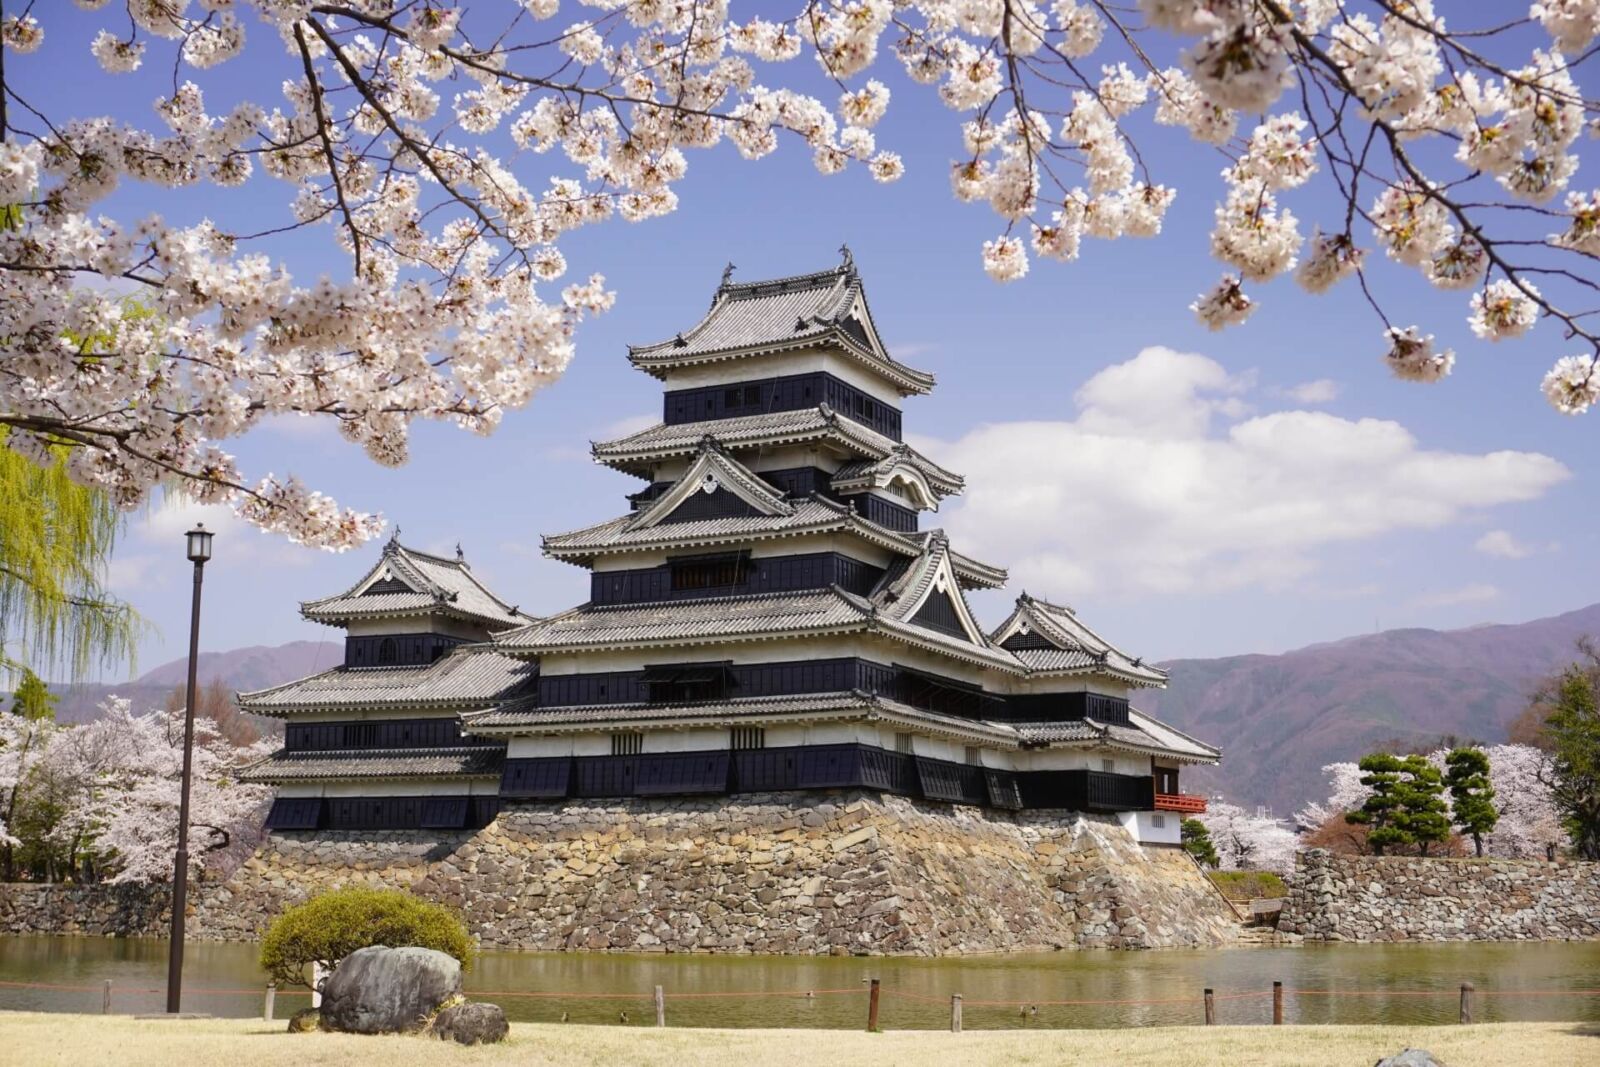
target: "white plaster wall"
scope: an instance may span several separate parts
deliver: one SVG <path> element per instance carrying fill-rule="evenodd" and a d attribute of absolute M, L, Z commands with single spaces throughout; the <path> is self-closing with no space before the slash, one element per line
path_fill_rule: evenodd
<path fill-rule="evenodd" d="M 836 552 L 879 567 L 885 566 L 896 556 L 887 550 L 851 535 L 817 535 L 813 534 L 753 541 L 748 543 L 752 558 L 765 558 L 822 552 Z M 597 572 L 650 568 L 666 564 L 670 558 L 726 551 L 731 546 L 719 545 L 707 545 L 662 551 L 645 551 L 603 555 L 595 560 L 593 570 Z"/>
<path fill-rule="evenodd" d="M 342 709 L 336 707 L 270 717 L 279 718 L 286 722 L 302 723 L 378 721 L 391 720 L 457 718 L 461 708 L 395 708 L 373 709 Z M 465 710 L 471 711 L 485 710 L 490 704 Z"/>
<path fill-rule="evenodd" d="M 335 798 L 343 797 L 498 795 L 500 782 L 494 779 L 476 780 L 383 780 L 319 783 L 291 783 L 278 788 L 278 796 L 288 798 L 321 797 Z"/>
<path fill-rule="evenodd" d="M 749 356 L 693 367 L 669 370 L 666 375 L 664 388 L 669 391 L 774 377 L 826 371 L 882 401 L 898 408 L 904 403 L 898 389 L 864 368 L 861 363 L 836 349 L 810 348 L 797 351 Z"/>
<path fill-rule="evenodd" d="M 1181 815 L 1173 812 L 1122 812 L 1116 816 L 1133 837 L 1142 843 L 1151 844 L 1177 845 L 1181 843 Z"/>
<path fill-rule="evenodd" d="M 644 753 L 662 753 L 726 749 L 731 747 L 731 732 L 725 728 L 693 728 L 688 729 L 648 731 L 644 734 L 642 748 Z"/>
<path fill-rule="evenodd" d="M 1047 770 L 1074 770 L 1083 769 L 1099 771 L 1106 770 L 1102 761 L 1111 760 L 1111 773 L 1146 776 L 1151 773 L 1151 761 L 1147 757 L 1094 749 L 1029 749 L 1016 754 L 1018 770 L 1038 771 Z"/>
<path fill-rule="evenodd" d="M 359 637 L 395 634 L 433 633 L 464 638 L 468 640 L 484 640 L 488 634 L 487 628 L 440 615 L 418 615 L 406 617 L 386 619 L 364 619 L 352 620 L 348 627 L 348 634 Z"/>

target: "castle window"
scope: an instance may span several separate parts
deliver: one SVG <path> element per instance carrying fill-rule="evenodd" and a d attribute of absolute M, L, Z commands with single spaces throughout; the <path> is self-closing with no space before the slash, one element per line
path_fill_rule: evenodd
<path fill-rule="evenodd" d="M 743 399 L 745 406 L 757 406 L 761 404 L 761 386 L 757 385 L 749 385 L 744 388 L 743 395 Z"/>
<path fill-rule="evenodd" d="M 1151 824 L 1153 828 L 1160 829 L 1165 827 L 1166 823 L 1166 816 L 1159 814 L 1155 814 L 1151 816 Z"/>
<path fill-rule="evenodd" d="M 972 766 L 982 766 L 981 750 L 976 746 L 966 746 L 964 752 L 965 763 Z"/>
<path fill-rule="evenodd" d="M 914 753 L 913 735 L 910 733 L 902 732 L 895 735 L 895 748 L 898 753 L 910 755 Z"/>
<path fill-rule="evenodd" d="M 1106 773 L 1115 773 L 1115 759 L 1103 758 L 1101 761 L 1101 770 Z"/>
<path fill-rule="evenodd" d="M 671 588 L 676 591 L 720 588 L 736 586 L 746 581 L 748 573 L 748 552 L 738 552 L 671 560 Z"/>
<path fill-rule="evenodd" d="M 639 755 L 642 751 L 643 734 L 636 732 L 616 733 L 611 735 L 611 752 L 613 756 L 622 756 Z"/>
<path fill-rule="evenodd" d="M 731 747 L 735 750 L 753 750 L 765 748 L 765 732 L 763 727 L 733 727 L 731 733 Z"/>
<path fill-rule="evenodd" d="M 741 406 L 741 401 L 742 391 L 737 387 L 725 389 L 724 400 L 725 406 L 729 408 L 736 408 Z"/>
<path fill-rule="evenodd" d="M 396 663 L 398 659 L 398 644 L 393 638 L 385 638 L 380 643 L 378 648 L 377 661 L 378 665 L 391 665 Z"/>

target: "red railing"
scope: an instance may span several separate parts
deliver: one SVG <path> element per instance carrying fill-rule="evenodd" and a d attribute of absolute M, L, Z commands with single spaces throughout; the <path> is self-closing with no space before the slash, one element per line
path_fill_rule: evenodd
<path fill-rule="evenodd" d="M 1186 794 L 1166 794 L 1156 793 L 1154 799 L 1154 810 L 1179 812 L 1189 814 L 1201 814 L 1207 811 L 1207 802 L 1206 797 Z"/>

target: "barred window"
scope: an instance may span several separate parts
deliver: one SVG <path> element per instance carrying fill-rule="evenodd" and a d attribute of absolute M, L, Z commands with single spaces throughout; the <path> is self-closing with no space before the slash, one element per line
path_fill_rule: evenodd
<path fill-rule="evenodd" d="M 639 755 L 642 751 L 643 733 L 631 732 L 629 733 L 616 733 L 611 735 L 611 751 L 613 756 Z"/>
<path fill-rule="evenodd" d="M 392 638 L 384 638 L 379 645 L 377 659 L 378 665 L 388 665 L 396 663 L 398 658 L 398 647 L 396 641 Z"/>
<path fill-rule="evenodd" d="M 895 735 L 895 745 L 897 753 L 906 754 L 914 754 L 913 734 L 902 732 Z"/>
<path fill-rule="evenodd" d="M 1115 759 L 1103 758 L 1101 761 L 1101 770 L 1106 773 L 1115 773 Z"/>
<path fill-rule="evenodd" d="M 765 731 L 763 727 L 733 727 L 731 733 L 731 747 L 735 750 L 752 750 L 765 748 Z"/>
<path fill-rule="evenodd" d="M 974 766 L 982 766 L 982 760 L 980 747 L 974 746 L 966 746 L 964 752 L 965 763 Z"/>
<path fill-rule="evenodd" d="M 1166 823 L 1166 816 L 1159 814 L 1155 814 L 1151 816 L 1151 824 L 1153 828 L 1160 829 L 1165 827 Z"/>

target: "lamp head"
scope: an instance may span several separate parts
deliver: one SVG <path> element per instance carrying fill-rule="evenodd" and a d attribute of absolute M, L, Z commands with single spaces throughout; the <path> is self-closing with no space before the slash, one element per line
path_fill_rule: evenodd
<path fill-rule="evenodd" d="M 207 530 L 203 525 L 197 523 L 196 527 L 186 533 L 187 556 L 190 561 L 202 564 L 211 558 L 213 532 Z"/>

